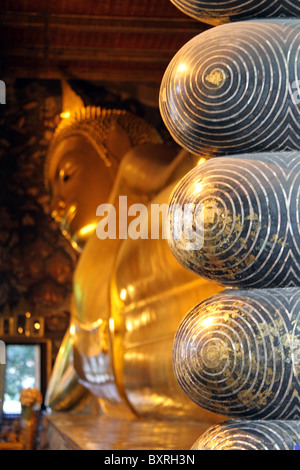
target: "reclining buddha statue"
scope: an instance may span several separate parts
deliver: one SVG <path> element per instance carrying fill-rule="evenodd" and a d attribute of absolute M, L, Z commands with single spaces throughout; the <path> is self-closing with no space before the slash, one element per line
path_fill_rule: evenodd
<path fill-rule="evenodd" d="M 70 326 L 59 351 L 47 392 L 46 403 L 51 410 L 75 410 L 88 394 L 96 400 L 100 412 L 114 416 L 171 419 L 189 419 L 215 423 L 224 418 L 199 408 L 185 395 L 176 381 L 172 364 L 172 346 L 175 333 L 182 319 L 195 304 L 221 290 L 219 286 L 198 276 L 182 267 L 169 250 L 167 241 L 162 235 L 162 216 L 151 222 L 151 229 L 156 224 L 155 236 L 146 236 L 141 231 L 140 236 L 130 237 L 122 225 L 116 237 L 99 237 L 98 226 L 100 219 L 96 208 L 105 203 L 114 206 L 117 223 L 124 214 L 124 200 L 131 209 L 137 204 L 146 206 L 167 204 L 172 189 L 185 174 L 199 163 L 199 157 L 170 144 L 165 144 L 157 131 L 143 119 L 125 110 L 88 107 L 61 121 L 50 144 L 46 166 L 46 182 L 50 193 L 52 215 L 60 225 L 62 232 L 80 253 L 74 276 Z M 139 214 L 140 226 L 150 214 Z M 128 211 L 128 225 L 133 220 Z"/>

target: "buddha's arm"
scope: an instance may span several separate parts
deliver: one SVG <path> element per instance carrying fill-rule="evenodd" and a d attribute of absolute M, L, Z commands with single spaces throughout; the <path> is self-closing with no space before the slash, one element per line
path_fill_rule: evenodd
<path fill-rule="evenodd" d="M 45 405 L 53 411 L 65 411 L 76 408 L 81 408 L 88 398 L 88 391 L 78 382 L 77 375 L 73 366 L 71 350 L 71 338 L 69 328 L 65 334 L 65 335 L 56 359 L 45 397 Z"/>

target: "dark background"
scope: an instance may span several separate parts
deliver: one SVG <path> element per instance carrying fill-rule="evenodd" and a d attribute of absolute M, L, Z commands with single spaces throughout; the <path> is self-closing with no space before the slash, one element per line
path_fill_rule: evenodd
<path fill-rule="evenodd" d="M 56 126 L 59 122 L 62 105 L 61 79 L 65 79 L 82 99 L 85 105 L 113 105 L 129 109 L 146 118 L 160 130 L 165 140 L 170 138 L 161 120 L 158 108 L 159 87 L 164 71 L 174 54 L 190 39 L 208 27 L 187 17 L 174 7 L 169 0 L 117 0 L 113 1 L 71 0 L 2 0 L 0 19 L 0 79 L 6 83 L 6 103 L 0 106 L 0 317 L 24 315 L 28 311 L 36 317 L 41 317 L 45 320 L 44 336 L 52 340 L 54 360 L 69 322 L 70 313 L 69 308 L 72 289 L 72 277 L 78 256 L 61 234 L 58 227 L 51 219 L 49 212 L 49 198 L 44 186 L 44 164 L 48 146 Z"/>

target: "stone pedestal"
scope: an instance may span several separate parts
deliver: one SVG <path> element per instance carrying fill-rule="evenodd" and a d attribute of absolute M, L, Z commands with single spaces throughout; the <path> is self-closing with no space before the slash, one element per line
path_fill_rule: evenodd
<path fill-rule="evenodd" d="M 46 435 L 43 441 L 43 445 L 51 450 L 119 450 L 123 451 L 132 450 L 189 450 L 198 437 L 203 434 L 210 428 L 211 424 L 203 422 L 199 423 L 170 421 L 129 419 L 122 419 L 109 416 L 91 416 L 59 413 L 50 415 L 44 417 L 44 427 Z"/>

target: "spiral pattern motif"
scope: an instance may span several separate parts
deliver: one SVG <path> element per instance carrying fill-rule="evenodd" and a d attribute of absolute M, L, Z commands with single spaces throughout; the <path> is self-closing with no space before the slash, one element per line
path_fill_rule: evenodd
<path fill-rule="evenodd" d="M 251 288 L 268 287 L 287 287 L 300 286 L 300 266 L 299 262 L 300 248 L 300 152 L 281 152 L 273 153 L 250 154 L 241 156 L 221 157 L 207 161 L 190 171 L 179 183 L 172 194 L 169 207 L 170 235 L 168 242 L 175 257 L 183 266 L 205 278 L 212 280 L 222 285 Z M 186 208 L 191 208 L 191 216 L 190 220 L 182 216 Z M 198 241 L 190 246 L 193 239 Z M 190 227 L 190 232 L 185 230 Z"/>
<path fill-rule="evenodd" d="M 250 19 L 256 17 L 268 18 L 271 17 L 291 17 L 296 16 L 300 17 L 300 6 L 298 0 L 248 0 L 240 1 L 236 0 L 218 1 L 212 0 L 208 1 L 194 0 L 170 0 L 181 11 L 191 17 L 198 20 L 204 20 L 212 24 L 218 21 L 236 21 Z"/>
<path fill-rule="evenodd" d="M 233 418 L 254 419 L 269 419 L 296 420 L 300 418 L 300 290 L 295 288 L 275 289 L 230 290 L 217 294 L 202 302 L 189 312 L 180 325 L 175 338 L 173 348 L 173 363 L 176 377 L 184 392 L 197 404 L 207 410 Z"/>
<path fill-rule="evenodd" d="M 295 445 L 299 445 L 300 425 L 300 421 L 282 421 L 276 420 L 267 422 L 258 420 L 256 421 L 229 421 L 209 428 L 193 445 L 192 450 L 294 450 Z"/>
<path fill-rule="evenodd" d="M 275 19 L 240 22 L 218 26 L 196 36 L 182 47 L 173 58 L 166 70 L 161 83 L 159 103 L 162 118 L 171 135 L 178 144 L 195 154 L 204 155 L 223 155 L 265 151 L 287 151 L 300 149 L 300 124 L 299 120 L 300 74 L 300 19 Z"/>

